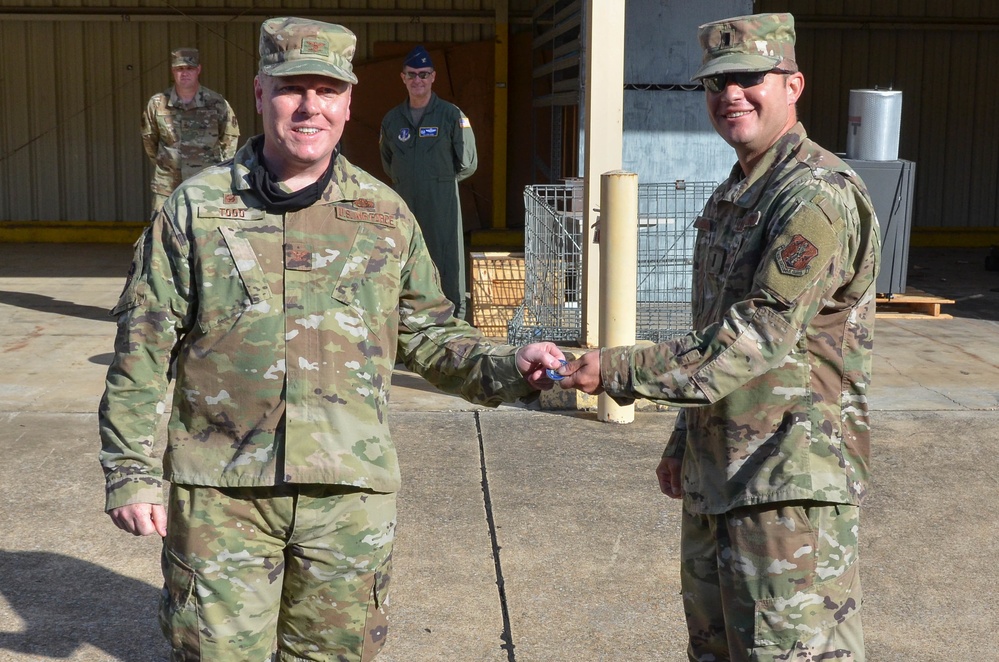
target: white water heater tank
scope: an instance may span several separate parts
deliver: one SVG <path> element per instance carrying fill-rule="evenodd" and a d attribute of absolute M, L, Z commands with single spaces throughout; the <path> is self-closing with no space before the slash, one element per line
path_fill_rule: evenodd
<path fill-rule="evenodd" d="M 846 154 L 849 159 L 880 161 L 898 160 L 898 154 L 901 118 L 902 92 L 895 90 L 865 89 L 850 90 L 848 113 L 848 132 L 846 146 Z"/>

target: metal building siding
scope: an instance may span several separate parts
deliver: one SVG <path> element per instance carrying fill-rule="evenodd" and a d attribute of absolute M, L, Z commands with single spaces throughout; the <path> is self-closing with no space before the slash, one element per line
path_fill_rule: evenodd
<path fill-rule="evenodd" d="M 798 22 L 798 59 L 806 78 L 806 89 L 798 114 L 813 138 L 830 149 L 845 152 L 849 90 L 891 86 L 903 93 L 899 157 L 915 161 L 917 177 L 912 220 L 916 228 L 999 228 L 999 128 L 995 119 L 999 113 L 999 77 L 993 64 L 999 60 L 999 3 L 992 0 L 832 0 L 765 0 L 757 3 L 756 12 L 791 11 Z"/>
<path fill-rule="evenodd" d="M 489 18 L 496 6 L 495 0 L 359 0 L 284 2 L 186 0 L 166 6 L 159 0 L 97 2 L 56 0 L 43 7 L 27 0 L 0 0 L 0 8 L 20 8 L 35 15 L 25 19 L 9 14 L 0 21 L 0 221 L 34 221 L 85 220 L 141 221 L 147 218 L 151 166 L 143 153 L 139 131 L 140 116 L 150 96 L 170 86 L 169 51 L 178 46 L 196 46 L 202 51 L 202 84 L 223 94 L 235 110 L 241 129 L 241 143 L 261 130 L 251 87 L 257 64 L 257 42 L 260 18 L 238 18 L 242 8 L 273 7 L 273 15 L 294 15 L 297 10 L 319 10 L 323 19 L 343 23 L 358 35 L 358 62 L 372 57 L 376 41 L 462 42 L 494 38 L 494 27 Z M 387 17 L 364 25 L 337 18 L 337 9 L 393 12 L 407 16 L 422 10 L 484 12 L 477 20 L 460 22 L 399 22 Z M 57 8 L 93 8 L 93 13 L 71 20 L 64 16 L 49 19 L 38 14 Z M 187 7 L 233 16 L 233 20 L 215 21 L 181 15 Z M 161 10 L 161 16 L 124 18 L 134 6 Z M 533 0 L 509 0 L 510 12 L 528 12 L 534 6 Z M 97 16 L 110 6 L 122 8 L 119 16 Z"/>

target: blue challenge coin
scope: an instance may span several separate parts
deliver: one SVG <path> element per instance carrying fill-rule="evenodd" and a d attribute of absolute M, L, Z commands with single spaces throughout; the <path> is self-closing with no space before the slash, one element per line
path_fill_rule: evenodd
<path fill-rule="evenodd" d="M 546 373 L 549 378 L 555 381 L 561 381 L 565 377 L 559 374 L 556 370 L 550 369 L 546 369 Z M 568 361 L 564 360 L 561 360 L 561 365 L 566 365 Z"/>

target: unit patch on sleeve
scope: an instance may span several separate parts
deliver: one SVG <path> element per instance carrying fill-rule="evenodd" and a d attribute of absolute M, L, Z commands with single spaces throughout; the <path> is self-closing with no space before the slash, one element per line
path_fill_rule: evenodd
<path fill-rule="evenodd" d="M 827 272 L 828 265 L 840 252 L 839 238 L 826 216 L 812 205 L 806 203 L 799 205 L 779 236 L 775 237 L 757 276 L 757 282 L 764 289 L 770 292 L 778 299 L 790 305 Z"/>
<path fill-rule="evenodd" d="M 776 258 L 778 267 L 783 274 L 791 276 L 803 276 L 808 273 L 810 263 L 819 253 L 817 247 L 800 234 L 795 234 L 788 242 L 780 248 Z"/>
<path fill-rule="evenodd" d="M 459 125 L 461 129 L 471 128 L 470 120 L 466 117 L 462 116 L 459 120 Z"/>

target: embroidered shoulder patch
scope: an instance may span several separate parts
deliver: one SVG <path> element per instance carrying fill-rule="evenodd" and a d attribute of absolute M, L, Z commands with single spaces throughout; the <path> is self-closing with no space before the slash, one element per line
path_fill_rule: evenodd
<path fill-rule="evenodd" d="M 776 257 L 778 267 L 783 274 L 791 276 L 803 276 L 808 273 L 811 261 L 819 255 L 818 248 L 801 234 L 796 234 L 784 245 L 779 247 Z"/>
<path fill-rule="evenodd" d="M 781 233 L 773 241 L 756 276 L 757 285 L 769 292 L 777 299 L 790 305 L 809 289 L 817 286 L 823 287 L 822 282 L 828 278 L 829 265 L 841 251 L 840 238 L 828 219 L 811 204 L 803 203 L 797 207 Z"/>

